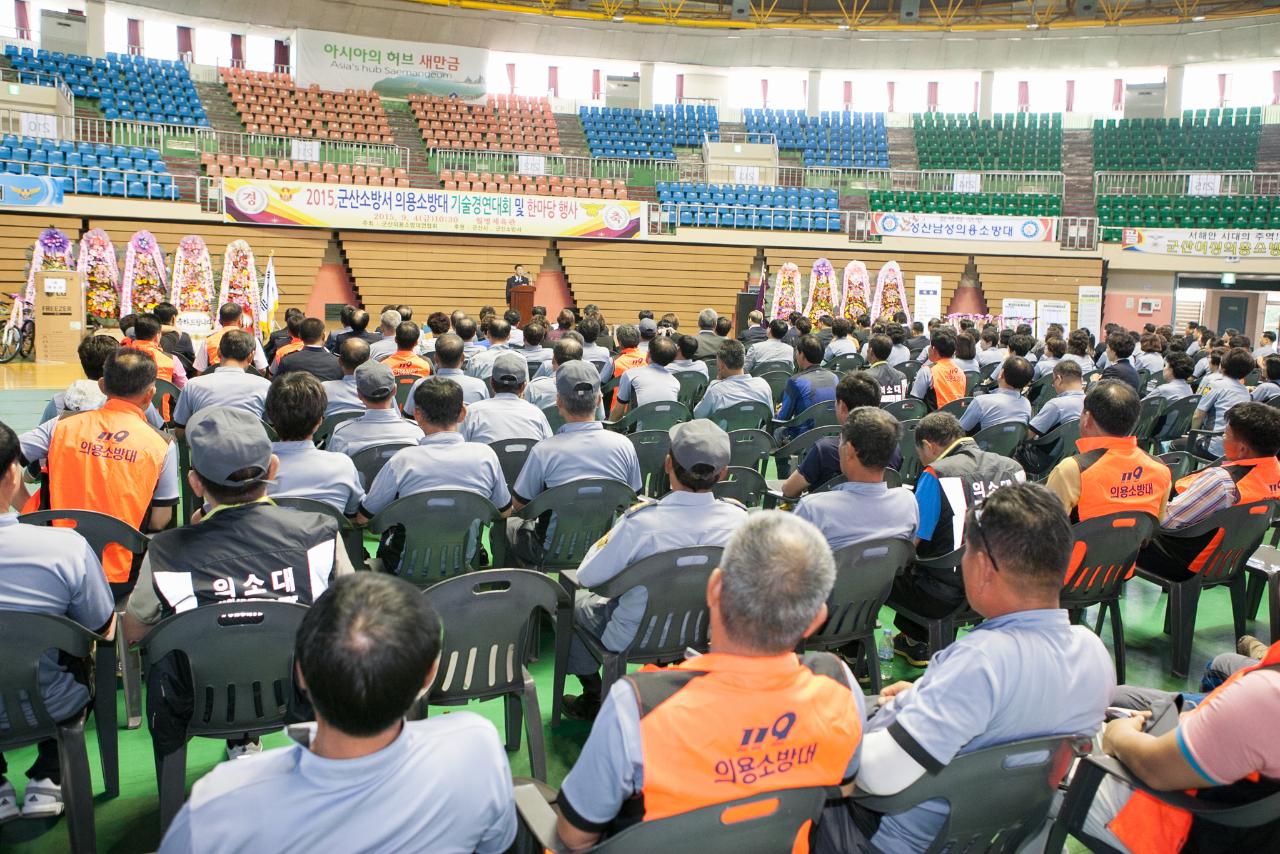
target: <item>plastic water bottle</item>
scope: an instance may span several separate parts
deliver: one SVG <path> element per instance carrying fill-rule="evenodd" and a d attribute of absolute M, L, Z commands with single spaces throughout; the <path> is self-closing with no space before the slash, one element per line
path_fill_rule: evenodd
<path fill-rule="evenodd" d="M 887 627 L 883 629 L 883 642 L 879 647 L 878 651 L 879 659 L 883 662 L 888 662 L 892 660 L 894 655 L 893 646 L 892 629 Z"/>

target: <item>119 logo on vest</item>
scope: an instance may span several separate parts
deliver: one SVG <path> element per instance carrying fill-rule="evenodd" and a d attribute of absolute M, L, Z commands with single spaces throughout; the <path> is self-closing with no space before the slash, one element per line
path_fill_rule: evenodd
<path fill-rule="evenodd" d="M 796 722 L 797 718 L 795 712 L 785 712 L 770 726 L 744 729 L 741 746 L 746 747 L 752 744 L 761 744 L 770 733 L 777 742 L 785 739 Z"/>
<path fill-rule="evenodd" d="M 105 431 L 99 432 L 98 439 L 101 441 L 106 441 L 123 442 L 130 434 L 128 430 L 116 431 L 118 432 Z"/>
<path fill-rule="evenodd" d="M 1121 473 L 1121 482 L 1128 482 L 1137 481 L 1141 479 L 1144 470 L 1142 466 L 1137 466 L 1133 471 Z"/>

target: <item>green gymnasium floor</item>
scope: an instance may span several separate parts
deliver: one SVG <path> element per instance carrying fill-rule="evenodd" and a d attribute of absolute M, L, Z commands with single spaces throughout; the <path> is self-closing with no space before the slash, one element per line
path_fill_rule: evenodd
<path fill-rule="evenodd" d="M 1131 683 L 1174 690 L 1198 690 L 1199 670 L 1213 655 L 1234 649 L 1228 590 L 1220 588 L 1205 593 L 1200 604 L 1190 680 L 1178 681 L 1169 676 L 1170 642 L 1161 634 L 1165 599 L 1154 586 L 1139 581 L 1129 584 L 1123 610 L 1128 647 L 1127 674 Z M 103 797 L 96 734 L 92 721 L 86 731 L 96 799 L 95 810 L 99 851 L 126 854 L 156 850 L 159 843 L 156 785 L 150 738 L 145 728 L 119 732 L 121 791 L 117 799 Z M 65 852 L 69 845 L 65 824 L 60 820 L 16 821 L 0 826 L 0 851 L 22 854 Z M 555 730 L 545 726 L 549 782 L 557 787 L 574 762 L 590 729 L 586 723 L 567 721 Z M 0 420 L 19 431 L 33 427 L 51 391 L 0 391 Z M 225 757 L 222 742 L 198 739 L 188 745 L 187 780 L 189 786 Z M 541 647 L 545 655 L 529 667 L 536 680 L 543 719 L 549 720 L 552 695 L 552 638 L 544 636 Z M 32 747 L 6 754 L 11 776 L 21 786 L 36 749 Z M 491 701 L 469 705 L 468 710 L 481 714 L 502 730 L 503 702 Z M 913 679 L 923 673 L 896 659 L 883 670 L 886 680 Z M 521 751 L 510 756 L 513 774 L 528 775 L 529 765 L 522 738 Z M 288 742 L 283 733 L 263 739 L 267 748 Z M 1266 640 L 1266 624 L 1251 623 L 1248 629 Z M 893 612 L 886 608 L 881 615 L 882 624 L 890 625 Z M 567 684 L 571 694 L 579 690 L 572 677 Z M 433 708 L 432 714 L 447 713 L 444 708 Z M 1110 639 L 1104 628 L 1104 640 L 1110 649 Z M 124 720 L 122 696 L 119 719 Z"/>

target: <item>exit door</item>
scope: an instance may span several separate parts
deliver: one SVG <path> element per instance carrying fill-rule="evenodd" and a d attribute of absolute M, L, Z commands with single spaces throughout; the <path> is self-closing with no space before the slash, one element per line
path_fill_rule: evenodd
<path fill-rule="evenodd" d="M 1244 334 L 1247 330 L 1247 316 L 1248 298 L 1240 296 L 1223 296 L 1219 299 L 1217 328 L 1220 334 L 1229 328 L 1239 330 Z"/>

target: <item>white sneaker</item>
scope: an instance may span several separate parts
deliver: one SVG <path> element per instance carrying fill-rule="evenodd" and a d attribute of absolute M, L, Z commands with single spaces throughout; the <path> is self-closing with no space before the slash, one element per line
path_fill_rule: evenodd
<path fill-rule="evenodd" d="M 29 780 L 24 795 L 22 814 L 22 818 L 44 818 L 57 816 L 63 814 L 64 806 L 60 786 L 47 778 L 37 780 Z"/>
<path fill-rule="evenodd" d="M 227 746 L 227 755 L 229 760 L 235 760 L 259 754 L 263 751 L 260 741 L 255 740 L 243 745 L 231 746 Z"/>
<path fill-rule="evenodd" d="M 0 823 L 8 822 L 16 818 L 21 814 L 18 805 L 16 791 L 12 783 L 6 781 L 3 786 L 0 786 Z"/>

